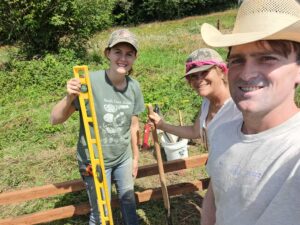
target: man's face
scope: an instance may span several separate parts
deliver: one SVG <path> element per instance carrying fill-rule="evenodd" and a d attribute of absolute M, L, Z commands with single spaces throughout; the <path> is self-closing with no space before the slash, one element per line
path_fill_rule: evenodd
<path fill-rule="evenodd" d="M 293 52 L 286 57 L 277 53 L 272 50 L 267 42 L 263 42 L 263 47 L 254 42 L 247 44 L 232 47 L 228 60 L 229 68 L 229 74 L 228 78 L 229 82 L 230 90 L 232 97 L 239 108 L 244 113 L 252 113 L 264 116 L 265 115 L 271 112 L 281 113 L 288 109 L 294 105 L 294 100 L 295 84 L 300 82 L 300 66 L 296 64 L 296 54 Z"/>

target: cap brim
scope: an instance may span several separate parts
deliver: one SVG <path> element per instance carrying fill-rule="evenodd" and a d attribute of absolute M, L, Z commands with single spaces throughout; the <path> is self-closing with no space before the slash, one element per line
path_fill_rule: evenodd
<path fill-rule="evenodd" d="M 111 43 L 108 47 L 110 47 L 110 48 L 116 45 L 116 44 L 123 43 L 127 43 L 131 45 L 135 48 L 136 51 L 138 51 L 138 49 L 136 45 L 134 45 L 136 44 L 130 41 L 127 40 L 129 39 L 119 39 L 116 41 Z"/>
<path fill-rule="evenodd" d="M 266 28 L 266 31 L 258 32 L 246 32 L 242 33 L 222 34 L 218 29 L 213 26 L 209 24 L 205 23 L 201 26 L 201 35 L 205 43 L 210 46 L 215 47 L 227 47 L 239 45 L 257 41 L 260 40 L 288 40 L 293 41 L 300 42 L 300 20 L 294 20 L 279 26 L 278 24 L 274 29 Z"/>
<path fill-rule="evenodd" d="M 189 72 L 184 75 L 186 76 L 183 76 L 183 78 L 191 74 L 199 72 L 206 71 L 215 66 L 216 65 L 202 65 L 204 66 L 194 68 L 189 71 Z"/>

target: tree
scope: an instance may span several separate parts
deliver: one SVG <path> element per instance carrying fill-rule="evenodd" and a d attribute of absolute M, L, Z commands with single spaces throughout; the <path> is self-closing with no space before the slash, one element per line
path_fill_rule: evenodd
<path fill-rule="evenodd" d="M 68 43 L 77 43 L 88 38 L 92 34 L 97 31 L 103 30 L 112 24 L 112 17 L 111 13 L 114 6 L 115 0 L 41 0 L 37 1 L 25 0 L 0 0 L 0 40 L 4 43 L 20 43 L 27 52 L 35 54 L 47 51 L 57 51 L 62 39 L 68 40 Z"/>

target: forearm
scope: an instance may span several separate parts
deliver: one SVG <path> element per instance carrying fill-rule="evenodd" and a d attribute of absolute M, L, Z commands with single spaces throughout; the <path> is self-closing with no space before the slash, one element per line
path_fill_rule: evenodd
<path fill-rule="evenodd" d="M 158 114 L 154 112 L 150 112 L 149 117 L 149 118 L 156 126 L 156 128 L 175 135 L 179 137 L 184 138 L 191 139 L 200 138 L 200 128 L 199 115 L 198 117 L 193 125 L 189 126 L 176 126 L 165 122 Z"/>
<path fill-rule="evenodd" d="M 132 149 L 133 159 L 138 161 L 139 159 L 139 154 L 138 141 L 136 137 L 138 136 L 133 137 L 133 135 L 131 141 Z"/>
<path fill-rule="evenodd" d="M 131 123 L 130 132 L 131 130 L 131 142 L 133 158 L 132 173 L 133 178 L 136 178 L 138 171 L 139 150 L 138 146 L 139 128 L 139 124 L 138 117 L 136 116 L 132 116 Z"/>
<path fill-rule="evenodd" d="M 72 104 L 72 103 L 74 99 L 75 98 L 68 95 L 65 97 L 54 106 L 51 113 L 50 121 L 53 125 L 62 123 L 68 119 L 75 110 L 75 108 Z"/>
<path fill-rule="evenodd" d="M 202 206 L 203 211 L 201 217 L 201 225 L 214 225 L 216 221 L 216 215 L 215 217 L 216 209 L 214 195 L 211 183 L 210 183 L 207 191 L 204 198 Z"/>
<path fill-rule="evenodd" d="M 169 124 L 163 121 L 162 121 L 161 125 L 158 127 L 157 128 L 162 130 L 168 133 L 170 133 L 182 138 L 193 139 L 199 138 L 200 137 L 200 133 L 198 129 L 193 126 L 177 126 Z"/>
<path fill-rule="evenodd" d="M 133 116 L 132 120 L 131 131 L 131 142 L 133 158 L 134 160 L 138 160 L 139 158 L 139 150 L 138 146 L 139 130 L 138 118 L 137 116 Z"/>

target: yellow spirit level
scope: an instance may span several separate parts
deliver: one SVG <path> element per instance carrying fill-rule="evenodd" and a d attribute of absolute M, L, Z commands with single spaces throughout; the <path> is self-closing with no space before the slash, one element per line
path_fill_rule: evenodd
<path fill-rule="evenodd" d="M 75 78 L 79 78 L 81 85 L 81 92 L 79 96 L 79 100 L 84 124 L 84 126 L 87 142 L 90 158 L 95 186 L 97 196 L 97 200 L 100 217 L 102 224 L 106 224 L 113 225 L 113 220 L 111 208 L 109 192 L 106 179 L 104 163 L 101 144 L 99 131 L 95 109 L 91 85 L 87 66 L 74 66 L 73 70 Z M 89 103 L 90 110 L 91 116 L 87 115 L 86 103 Z M 98 158 L 95 158 L 94 148 L 95 146 L 98 152 Z M 90 127 L 93 127 L 94 133 L 95 138 L 92 137 Z"/>

